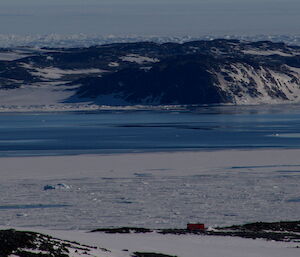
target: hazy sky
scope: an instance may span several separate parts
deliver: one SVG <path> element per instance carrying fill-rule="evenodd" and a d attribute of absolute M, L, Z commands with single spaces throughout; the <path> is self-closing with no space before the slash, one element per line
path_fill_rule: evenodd
<path fill-rule="evenodd" d="M 0 34 L 12 33 L 17 34 L 43 34 L 54 33 L 67 34 L 80 33 L 109 35 L 107 34 L 124 35 L 132 34 L 143 35 L 190 35 L 197 36 L 205 34 L 219 35 L 224 34 L 299 34 L 300 14 L 300 0 L 0 0 Z"/>

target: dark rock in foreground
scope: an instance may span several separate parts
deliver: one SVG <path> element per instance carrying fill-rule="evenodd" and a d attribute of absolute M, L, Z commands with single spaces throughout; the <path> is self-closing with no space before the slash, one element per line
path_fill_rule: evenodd
<path fill-rule="evenodd" d="M 12 229 L 10 230 L 0 230 L 0 257 L 7 257 L 11 255 L 22 257 L 68 257 L 71 252 L 75 252 L 79 254 L 83 254 L 87 253 L 96 248 L 88 246 L 84 246 L 74 242 L 65 241 L 58 239 L 45 235 L 39 233 L 24 231 L 17 231 Z"/>
<path fill-rule="evenodd" d="M 30 232 L 21 232 L 13 230 L 3 230 L 5 231 L 0 231 L 0 252 L 2 257 L 7 256 L 19 250 L 17 249 L 23 248 L 36 249 L 35 241 L 37 238 L 37 234 Z"/>

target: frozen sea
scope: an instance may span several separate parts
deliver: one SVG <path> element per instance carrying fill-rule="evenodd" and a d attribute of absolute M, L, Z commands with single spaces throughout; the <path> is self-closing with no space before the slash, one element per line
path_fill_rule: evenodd
<path fill-rule="evenodd" d="M 76 112 L 22 113 L 0 113 L 0 156 L 27 156 L 50 155 L 86 154 L 105 153 L 126 153 L 158 151 L 178 151 L 201 150 L 236 149 L 279 148 L 300 148 L 300 105 L 281 105 L 280 106 L 236 107 L 231 106 L 219 107 L 201 107 L 188 110 L 157 111 L 133 110 Z"/>
<path fill-rule="evenodd" d="M 299 220 L 300 206 L 300 114 L 298 105 L 277 105 L 279 106 L 209 107 L 194 108 L 189 110 L 152 111 L 138 110 L 115 110 L 80 112 L 34 113 L 0 113 L 0 226 L 39 227 L 54 229 L 88 229 L 111 226 L 139 226 L 156 228 L 183 227 L 189 222 L 203 222 L 209 226 L 226 225 L 256 221 Z"/>

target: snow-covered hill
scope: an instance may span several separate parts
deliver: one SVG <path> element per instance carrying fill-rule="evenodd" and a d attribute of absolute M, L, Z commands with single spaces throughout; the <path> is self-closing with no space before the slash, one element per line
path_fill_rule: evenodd
<path fill-rule="evenodd" d="M 27 106 L 88 104 L 113 105 L 145 105 L 236 104 L 250 104 L 273 103 L 300 102 L 300 47 L 267 41 L 251 42 L 235 40 L 216 39 L 208 41 L 192 41 L 184 43 L 157 43 L 151 42 L 119 43 L 81 48 L 6 48 L 0 49 L 0 106 Z"/>

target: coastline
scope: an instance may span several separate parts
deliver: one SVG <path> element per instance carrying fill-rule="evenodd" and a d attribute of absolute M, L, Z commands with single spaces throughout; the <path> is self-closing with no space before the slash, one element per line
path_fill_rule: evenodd
<path fill-rule="evenodd" d="M 29 113 L 27 114 L 38 113 L 78 112 L 82 112 L 113 111 L 174 111 L 201 110 L 201 108 L 226 108 L 240 109 L 238 111 L 245 110 L 254 108 L 258 111 L 266 112 L 273 109 L 279 112 L 286 112 L 286 110 L 282 109 L 282 106 L 286 106 L 289 107 L 289 112 L 295 108 L 299 108 L 300 102 L 298 101 L 285 101 L 273 103 L 242 103 L 238 104 L 230 103 L 206 104 L 199 105 L 195 104 L 190 104 L 186 105 L 182 104 L 158 105 L 140 105 L 142 104 L 134 105 L 135 104 L 127 105 L 104 105 L 95 103 L 90 100 L 92 99 L 83 99 L 79 102 L 69 103 L 61 101 L 51 101 L 47 104 L 43 104 L 38 102 L 35 104 L 25 103 L 29 100 L 24 101 L 24 105 L 18 103 L 6 104 L 0 104 L 0 114 L 11 113 Z M 1 96 L 2 102 L 5 101 L 3 96 Z M 37 96 L 38 99 L 41 96 Z"/>

